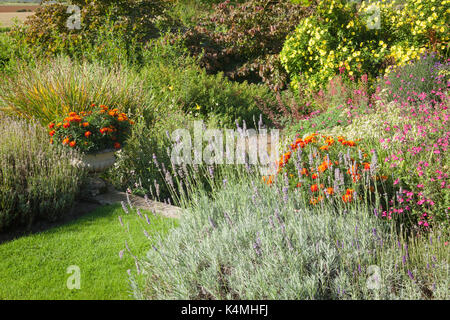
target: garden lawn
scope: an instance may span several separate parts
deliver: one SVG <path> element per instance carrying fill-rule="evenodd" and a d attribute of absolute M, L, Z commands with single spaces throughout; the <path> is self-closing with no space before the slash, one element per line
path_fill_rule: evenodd
<path fill-rule="evenodd" d="M 144 220 L 139 218 L 133 210 L 127 215 L 119 204 L 100 208 L 68 224 L 40 233 L 20 238 L 0 245 L 0 299 L 131 299 L 127 270 L 136 268 L 134 260 L 125 248 L 125 240 L 133 250 L 133 254 L 139 257 L 145 254 L 151 245 L 143 233 L 144 227 L 150 238 L 157 238 L 157 234 L 164 234 L 177 225 L 176 220 L 147 213 L 150 221 L 150 226 Z M 73 273 L 67 273 L 67 268 L 73 265 L 80 267 L 81 288 L 68 290 L 67 283 Z M 125 252 L 121 260 L 118 254 L 123 248 Z M 122 217 L 123 227 L 119 221 L 119 216 Z"/>

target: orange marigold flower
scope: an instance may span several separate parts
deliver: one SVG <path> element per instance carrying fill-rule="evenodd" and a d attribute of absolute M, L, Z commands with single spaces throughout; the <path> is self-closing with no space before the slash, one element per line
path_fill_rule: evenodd
<path fill-rule="evenodd" d="M 56 126 L 55 125 L 54 123 L 50 123 L 48 127 L 50 128 L 48 129 L 52 129 Z"/>
<path fill-rule="evenodd" d="M 73 148 L 74 147 L 76 146 L 76 142 L 75 141 L 71 141 L 69 144 L 69 146 Z"/>
<path fill-rule="evenodd" d="M 99 129 L 100 133 L 103 134 L 108 131 L 108 128 L 104 128 L 106 127 Z"/>
<path fill-rule="evenodd" d="M 312 143 L 310 142 L 315 142 L 314 137 L 315 136 L 311 135 L 309 136 L 304 139 L 304 143 L 307 144 Z"/>
<path fill-rule="evenodd" d="M 345 145 L 351 146 L 352 147 L 356 145 L 357 144 L 353 141 L 345 141 Z"/>
<path fill-rule="evenodd" d="M 287 162 L 287 160 L 289 160 L 291 156 L 291 152 L 289 151 L 290 152 L 286 152 L 283 156 L 285 162 Z"/>
<path fill-rule="evenodd" d="M 308 175 L 308 170 L 305 168 L 303 168 L 300 173 L 303 175 Z"/>
<path fill-rule="evenodd" d="M 63 145 L 65 145 L 69 143 L 70 141 L 70 139 L 69 138 L 65 138 L 62 142 Z"/>
<path fill-rule="evenodd" d="M 70 112 L 69 115 L 70 117 L 74 117 L 78 115 L 77 114 L 76 112 Z"/>
<path fill-rule="evenodd" d="M 298 182 L 300 183 L 297 183 L 296 187 L 301 187 L 302 185 L 302 183 Z"/>
<path fill-rule="evenodd" d="M 342 198 L 345 203 L 353 201 L 352 200 L 352 195 L 350 194 L 346 194 L 342 196 Z"/>
<path fill-rule="evenodd" d="M 326 164 L 322 164 L 318 167 L 318 171 L 320 172 L 324 172 L 327 168 L 327 165 Z"/>
<path fill-rule="evenodd" d="M 89 126 L 89 122 L 85 122 L 81 125 L 84 127 L 88 127 Z"/>
<path fill-rule="evenodd" d="M 322 146 L 318 149 L 323 150 L 324 150 L 328 151 L 329 149 L 329 145 L 326 145 Z"/>
<path fill-rule="evenodd" d="M 92 134 L 92 132 L 88 131 L 86 131 L 84 135 L 85 135 L 86 138 L 89 138 Z"/>
<path fill-rule="evenodd" d="M 314 192 L 318 191 L 318 186 L 319 185 L 315 184 L 313 185 L 312 185 L 310 189 L 311 189 L 312 192 Z"/>
<path fill-rule="evenodd" d="M 313 179 L 317 179 L 318 177 L 318 175 L 314 173 L 315 174 L 312 174 L 311 178 Z"/>
<path fill-rule="evenodd" d="M 55 132 L 55 130 L 53 130 L 49 132 L 50 137 L 51 136 L 54 136 Z"/>
<path fill-rule="evenodd" d="M 326 189 L 326 191 L 329 195 L 333 195 L 334 193 L 334 189 L 331 187 L 330 187 Z"/>
<path fill-rule="evenodd" d="M 364 168 L 365 171 L 370 170 L 370 163 L 366 162 L 364 164 L 363 162 Z"/>
<path fill-rule="evenodd" d="M 68 122 L 67 122 L 63 124 L 63 128 L 69 128 L 70 127 L 70 123 Z"/>
<path fill-rule="evenodd" d="M 327 137 L 325 141 L 329 146 L 333 145 L 335 141 L 334 140 L 332 137 Z"/>

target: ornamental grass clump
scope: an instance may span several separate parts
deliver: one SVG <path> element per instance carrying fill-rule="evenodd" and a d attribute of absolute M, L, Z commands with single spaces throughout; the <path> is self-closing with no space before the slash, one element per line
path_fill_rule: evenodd
<path fill-rule="evenodd" d="M 111 109 L 104 105 L 97 106 L 92 103 L 90 112 L 81 111 L 80 113 L 70 112 L 66 117 L 58 119 L 48 125 L 51 144 L 57 143 L 77 149 L 85 153 L 92 153 L 104 150 L 121 149 L 135 121 L 129 119 L 127 115 L 116 108 Z"/>
<path fill-rule="evenodd" d="M 54 221 L 68 213 L 74 201 L 84 175 L 84 170 L 75 166 L 80 159 L 79 155 L 72 150 L 49 144 L 46 131 L 37 123 L 29 123 L 19 120 L 2 117 L 0 123 L 0 231 L 21 225 L 30 225 L 35 221 L 40 219 Z"/>
<path fill-rule="evenodd" d="M 28 119 L 35 119 L 45 126 L 56 118 L 61 117 L 71 112 L 89 111 L 93 102 L 110 106 L 120 106 L 125 111 L 135 112 L 144 105 L 148 95 L 143 88 L 143 83 L 137 73 L 120 66 L 108 68 L 95 63 L 80 62 L 72 61 L 66 57 L 60 57 L 53 60 L 36 62 L 36 66 L 30 66 L 23 63 L 18 63 L 11 75 L 0 83 L 0 112 Z"/>

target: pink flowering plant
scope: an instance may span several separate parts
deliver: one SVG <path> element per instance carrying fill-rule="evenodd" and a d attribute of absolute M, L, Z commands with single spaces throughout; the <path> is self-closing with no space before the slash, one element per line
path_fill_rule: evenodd
<path fill-rule="evenodd" d="M 449 175 L 449 165 L 448 150 L 450 133 L 448 108 L 449 102 L 448 94 L 450 69 L 448 60 L 443 64 L 436 62 L 435 55 L 429 55 L 421 58 L 416 64 L 408 66 L 393 72 L 382 79 L 382 88 L 388 92 L 387 102 L 395 102 L 394 106 L 398 109 L 402 125 L 394 124 L 386 120 L 381 127 L 387 135 L 379 140 L 381 162 L 384 170 L 393 176 L 396 193 L 391 202 L 392 206 L 383 212 L 386 217 L 397 215 L 409 216 L 416 220 L 418 226 L 422 228 L 428 228 L 435 223 L 442 223 L 448 227 L 449 223 L 450 185 L 448 181 Z"/>

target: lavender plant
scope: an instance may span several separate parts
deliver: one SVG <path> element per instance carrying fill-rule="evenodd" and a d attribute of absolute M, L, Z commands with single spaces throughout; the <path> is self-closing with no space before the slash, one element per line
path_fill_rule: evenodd
<path fill-rule="evenodd" d="M 178 228 L 147 252 L 147 256 L 139 260 L 140 275 L 147 280 L 145 286 L 140 287 L 133 281 L 135 297 L 141 299 L 424 299 L 449 299 L 448 274 L 449 270 L 448 235 L 436 229 L 431 233 L 432 242 L 422 236 L 411 239 L 396 231 L 395 225 L 384 223 L 370 205 L 363 201 L 354 206 L 336 208 L 326 204 L 307 209 L 298 189 L 287 189 L 282 178 L 277 180 L 270 186 L 259 182 L 261 177 L 245 171 L 236 176 L 224 169 L 221 174 L 226 176 L 227 183 L 218 178 L 210 193 L 203 189 L 196 189 L 190 196 L 190 200 L 183 203 L 185 209 Z"/>
<path fill-rule="evenodd" d="M 75 165 L 80 161 L 80 156 L 72 150 L 65 150 L 61 147 L 53 146 L 49 144 L 46 130 L 36 123 L 27 123 L 23 121 L 9 118 L 0 117 L 0 232 L 11 227 L 24 224 L 30 225 L 37 219 L 55 220 L 67 213 L 73 203 L 84 175 L 84 169 L 79 168 Z"/>

